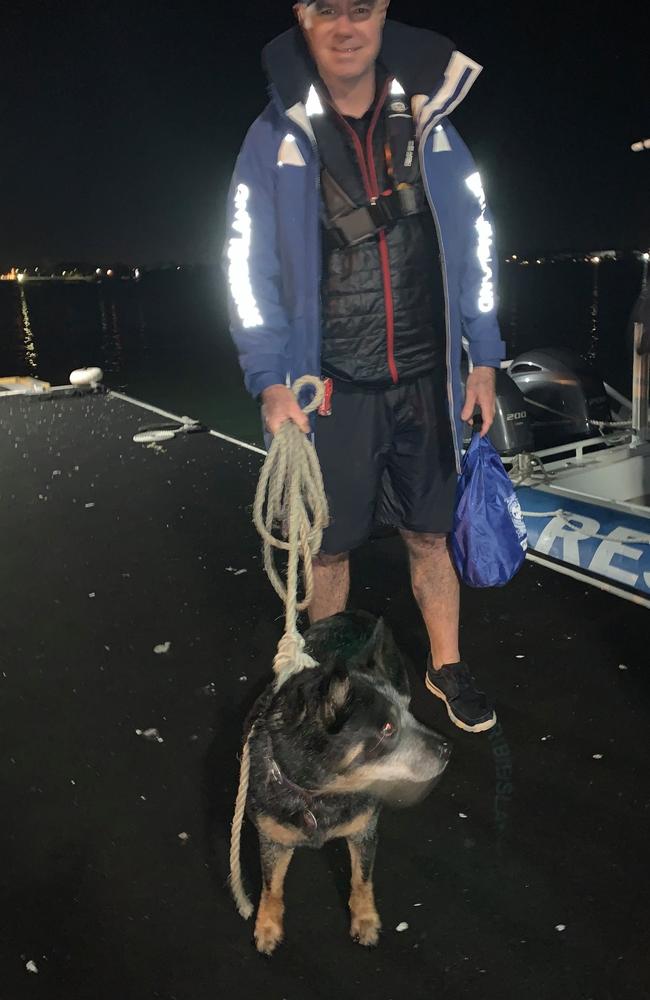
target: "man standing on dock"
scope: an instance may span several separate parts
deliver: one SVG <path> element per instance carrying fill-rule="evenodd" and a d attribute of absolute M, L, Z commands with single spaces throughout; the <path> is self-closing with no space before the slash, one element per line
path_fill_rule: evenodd
<path fill-rule="evenodd" d="M 504 355 L 496 314 L 493 230 L 479 173 L 466 146 L 448 119 L 482 69 L 443 36 L 386 20 L 388 0 L 309 0 L 293 7 L 299 24 L 267 45 L 262 56 L 271 85 L 271 102 L 248 132 L 236 165 L 229 201 L 229 234 L 226 249 L 232 328 L 248 390 L 263 403 L 266 427 L 272 435 L 286 419 L 313 433 L 332 516 L 316 564 L 312 622 L 345 609 L 349 595 L 349 552 L 366 541 L 376 523 L 397 526 L 408 549 L 413 590 L 431 639 L 426 687 L 445 702 L 452 722 L 468 732 L 488 731 L 497 721 L 492 704 L 476 686 L 459 650 L 459 585 L 448 550 L 462 440 L 462 424 L 480 407 L 485 435 L 495 415 L 495 371 Z M 306 372 L 325 378 L 326 400 L 311 426 L 288 386 Z M 460 368 L 461 339 L 465 338 L 472 367 L 463 397 Z"/>

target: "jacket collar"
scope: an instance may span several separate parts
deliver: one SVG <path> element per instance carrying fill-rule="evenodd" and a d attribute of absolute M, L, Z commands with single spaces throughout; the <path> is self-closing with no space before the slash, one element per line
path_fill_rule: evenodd
<path fill-rule="evenodd" d="M 480 65 L 456 50 L 450 40 L 436 33 L 387 19 L 379 59 L 404 93 L 410 97 L 418 134 L 450 114 L 464 98 L 482 69 Z M 273 96 L 280 108 L 315 141 L 309 118 L 322 110 L 313 84 L 317 77 L 317 71 L 299 27 L 295 26 L 269 43 L 263 50 L 262 62 L 270 82 Z"/>

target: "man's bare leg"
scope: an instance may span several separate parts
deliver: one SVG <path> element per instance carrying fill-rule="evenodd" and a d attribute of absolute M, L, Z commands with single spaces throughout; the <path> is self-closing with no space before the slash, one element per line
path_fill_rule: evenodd
<path fill-rule="evenodd" d="M 436 670 L 446 664 L 456 663 L 460 660 L 459 647 L 459 621 L 460 591 L 458 579 L 449 552 L 447 536 L 412 532 L 402 530 L 401 534 L 407 546 L 409 555 L 412 589 L 425 623 L 430 640 L 432 663 Z"/>
<path fill-rule="evenodd" d="M 313 600 L 309 608 L 309 618 L 312 623 L 345 610 L 348 600 L 350 584 L 349 552 L 334 555 L 320 554 L 313 561 L 314 589 Z"/>

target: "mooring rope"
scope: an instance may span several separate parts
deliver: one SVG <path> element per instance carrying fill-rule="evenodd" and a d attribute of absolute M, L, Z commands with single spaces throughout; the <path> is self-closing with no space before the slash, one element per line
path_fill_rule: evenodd
<path fill-rule="evenodd" d="M 292 673 L 314 665 L 314 661 L 304 652 L 304 642 L 297 630 L 297 614 L 309 606 L 313 596 L 313 577 L 312 560 L 320 548 L 323 530 L 328 525 L 328 510 L 320 467 L 314 446 L 293 421 L 286 421 L 275 435 L 260 475 L 253 510 L 254 523 L 263 540 L 264 563 L 267 574 L 277 594 L 285 604 L 285 630 L 274 661 L 277 689 Z M 320 405 L 324 392 L 321 380 L 312 376 L 305 376 L 296 381 L 292 387 L 297 399 L 303 387 L 314 386 L 314 398 L 302 409 L 309 414 Z M 274 562 L 274 549 L 288 551 L 287 580 L 286 586 Z M 305 596 L 298 602 L 298 571 L 301 560 L 303 565 Z M 274 525 L 279 526 L 285 538 L 273 534 Z"/>
<path fill-rule="evenodd" d="M 524 520 L 527 518 L 558 518 L 570 529 L 581 536 L 581 540 L 594 539 L 612 543 L 619 543 L 623 541 L 637 542 L 643 544 L 650 544 L 650 534 L 635 531 L 634 537 L 624 539 L 607 536 L 597 532 L 588 531 L 584 529 L 578 524 L 573 523 L 576 518 L 581 516 L 575 515 L 568 511 L 561 509 L 542 512 L 536 511 L 521 511 Z"/>
<path fill-rule="evenodd" d="M 276 691 L 294 673 L 316 666 L 316 662 L 305 652 L 304 641 L 297 628 L 297 615 L 310 605 L 313 595 L 313 557 L 319 552 L 323 531 L 329 520 L 328 509 L 319 462 L 313 444 L 293 421 L 287 420 L 275 434 L 259 478 L 253 510 L 253 520 L 263 540 L 264 565 L 272 585 L 285 604 L 285 631 L 279 643 L 273 665 Z M 244 743 L 241 760 L 239 785 L 231 831 L 230 858 L 230 886 L 238 911 L 245 920 L 253 914 L 253 906 L 243 885 L 240 858 L 240 843 L 250 775 L 250 741 L 255 729 L 254 722 Z M 306 414 L 314 411 L 323 399 L 324 389 L 320 378 L 305 375 L 293 383 L 292 390 L 298 400 L 302 389 L 308 386 L 314 387 L 314 396 L 303 409 Z M 274 548 L 288 553 L 286 586 L 275 563 Z M 301 560 L 303 565 L 305 595 L 298 601 L 298 575 Z M 273 534 L 274 527 L 280 528 L 281 538 Z"/>

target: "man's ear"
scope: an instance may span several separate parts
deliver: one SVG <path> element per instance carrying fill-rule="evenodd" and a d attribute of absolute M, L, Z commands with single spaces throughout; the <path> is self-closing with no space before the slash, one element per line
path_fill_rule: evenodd
<path fill-rule="evenodd" d="M 303 23 L 304 11 L 306 6 L 304 2 L 298 2 L 293 5 L 293 13 L 301 28 L 304 27 Z"/>

